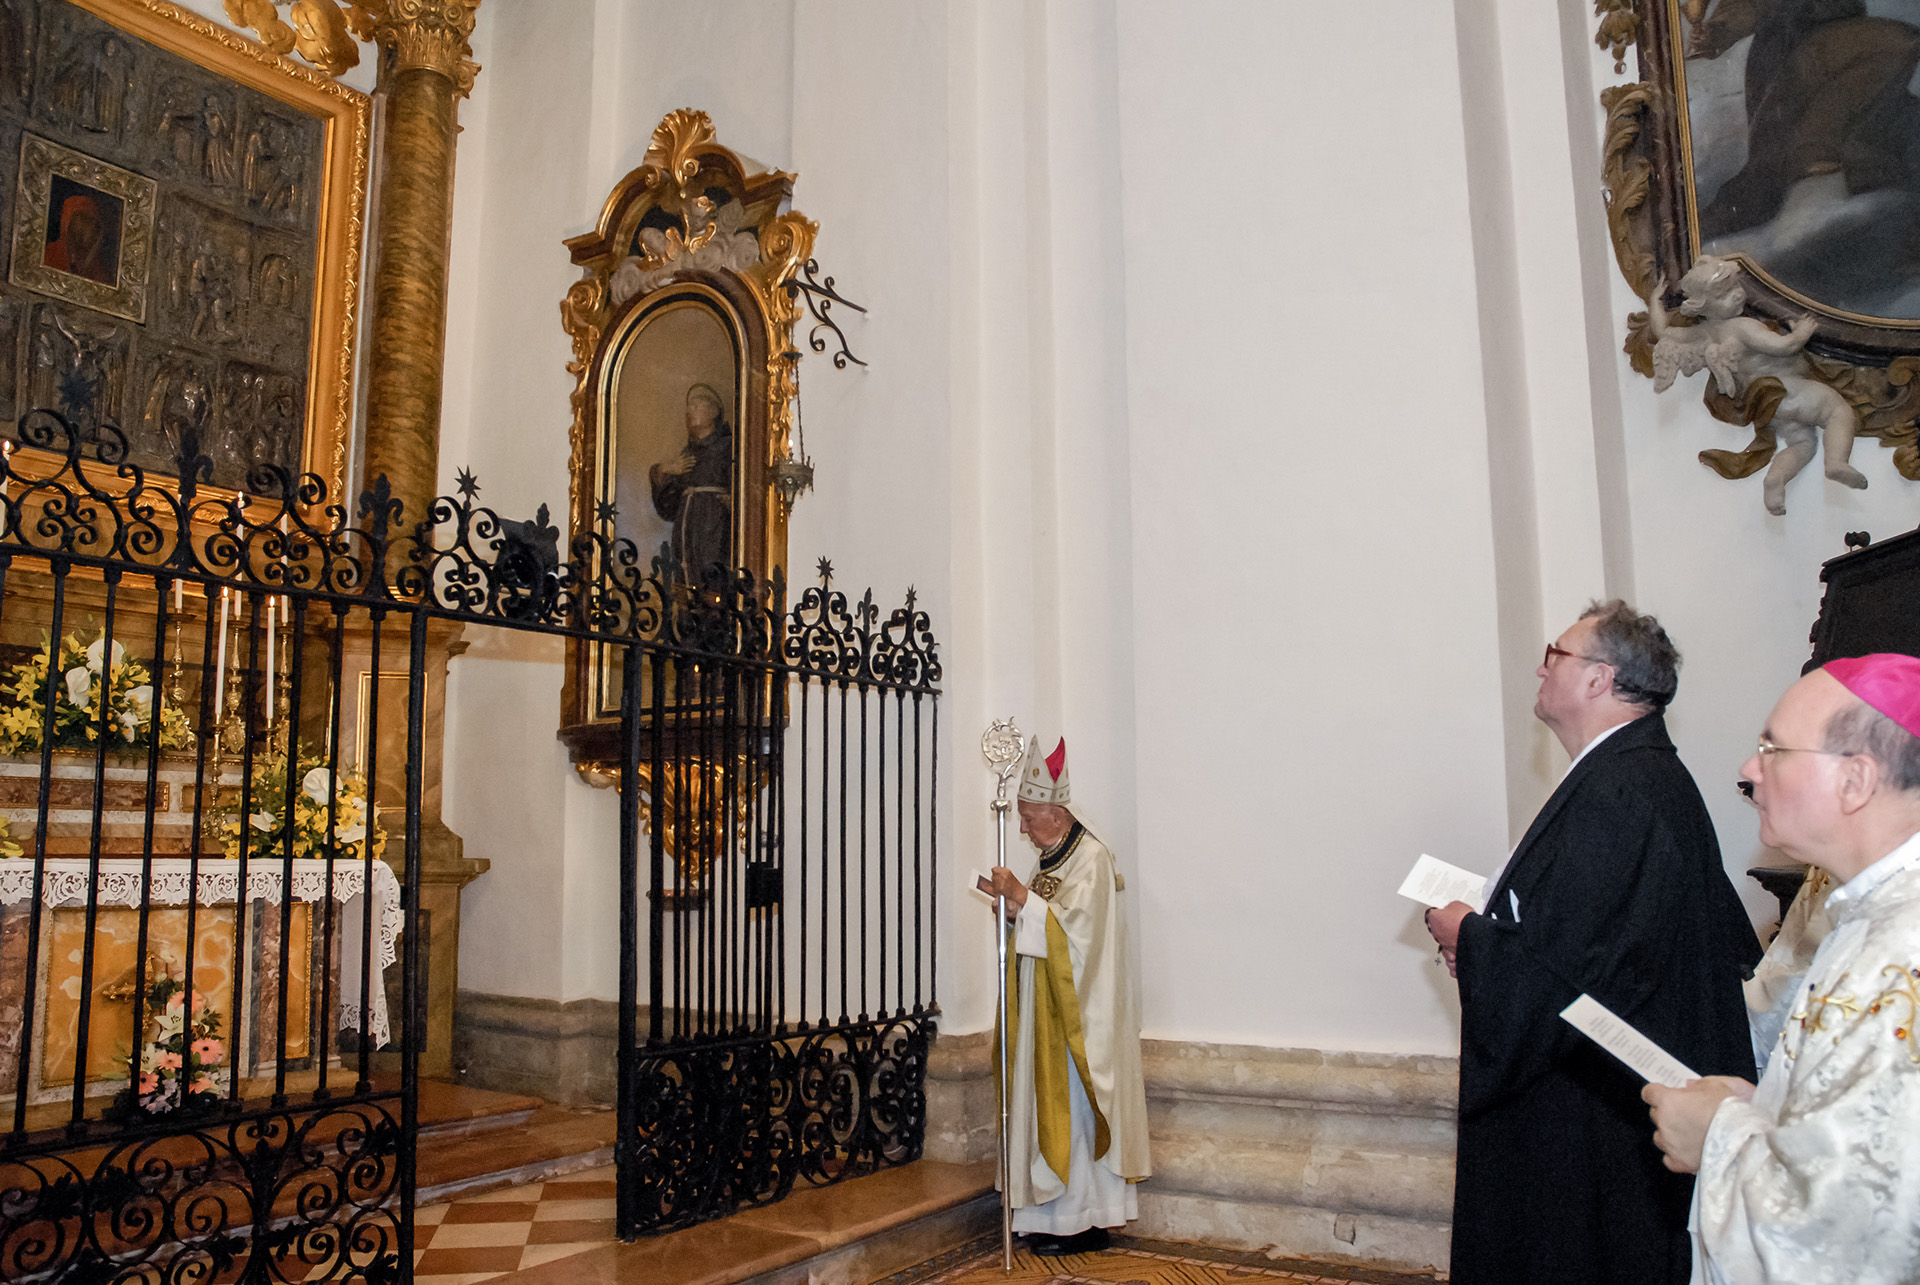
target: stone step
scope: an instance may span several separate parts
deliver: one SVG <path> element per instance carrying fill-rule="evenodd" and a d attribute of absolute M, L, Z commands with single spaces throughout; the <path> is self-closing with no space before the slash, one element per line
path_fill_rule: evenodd
<path fill-rule="evenodd" d="M 992 1187 L 993 1162 L 960 1165 L 924 1160 L 829 1186 L 799 1190 L 780 1203 L 630 1244 L 607 1244 L 510 1275 L 511 1285 L 596 1285 L 640 1281 L 655 1285 L 802 1285 L 818 1281 L 872 1281 L 926 1261 L 999 1229 L 999 1204 Z"/>

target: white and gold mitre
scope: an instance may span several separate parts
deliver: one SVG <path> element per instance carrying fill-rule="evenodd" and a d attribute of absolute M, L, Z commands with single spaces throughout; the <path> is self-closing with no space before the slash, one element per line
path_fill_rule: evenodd
<path fill-rule="evenodd" d="M 1017 797 L 1027 802 L 1065 806 L 1071 802 L 1064 738 L 1060 740 L 1054 751 L 1042 758 L 1040 744 L 1036 735 L 1032 739 L 1027 756 L 1027 766 L 1018 787 Z"/>

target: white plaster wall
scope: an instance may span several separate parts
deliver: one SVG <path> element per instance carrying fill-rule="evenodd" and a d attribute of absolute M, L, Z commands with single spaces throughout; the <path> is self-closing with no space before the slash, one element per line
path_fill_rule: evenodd
<path fill-rule="evenodd" d="M 1153 1037 L 1356 1049 L 1445 1050 L 1454 1044 L 1451 983 L 1428 966 L 1415 917 L 1393 891 L 1419 851 L 1490 870 L 1505 853 L 1506 817 L 1487 460 L 1453 15 L 1419 2 L 1320 9 L 1311 23 L 1283 7 L 1122 5 L 1121 88 L 1133 471 L 1135 641 L 1147 1026 Z"/>
<path fill-rule="evenodd" d="M 1591 597 L 1620 592 L 1663 617 L 1688 658 L 1672 730 L 1709 799 L 1734 873 L 1755 858 L 1752 821 L 1729 784 L 1768 703 L 1797 670 L 1817 603 L 1817 567 L 1850 528 L 1890 534 L 1910 523 L 1911 494 L 1873 443 L 1855 453 L 1874 486 L 1862 496 L 1803 477 L 1782 520 L 1761 513 L 1757 483 L 1725 483 L 1694 462 L 1695 451 L 1738 438 L 1680 392 L 1658 400 L 1618 353 L 1628 297 L 1613 268 L 1598 197 L 1599 86 L 1611 78 L 1582 0 L 1402 0 L 1313 11 L 1225 0 L 1172 7 L 1140 0 L 988 0 L 940 5 L 820 0 L 690 7 L 649 0 L 483 7 L 480 90 L 464 110 L 443 469 L 471 464 L 504 512 L 565 503 L 566 351 L 556 305 L 573 276 L 560 240 L 586 230 L 667 109 L 706 108 L 730 146 L 799 175 L 795 205 L 819 221 L 822 264 L 870 313 L 847 324 L 864 369 L 803 368 L 805 434 L 819 477 L 793 517 L 795 579 L 828 555 L 840 586 L 895 602 L 912 583 L 943 641 L 941 998 L 951 1032 L 990 1024 L 990 929 L 956 877 L 992 853 L 978 732 L 995 715 L 1070 739 L 1076 791 L 1137 889 L 1148 1034 L 1166 1038 L 1357 1050 L 1450 1051 L 1454 996 L 1394 886 L 1420 850 L 1491 871 L 1565 765 L 1529 716 L 1538 650 Z M 578 785 L 553 740 L 558 650 L 477 642 L 451 684 L 448 820 L 495 869 L 468 891 L 463 985 L 564 999 L 613 994 L 612 799 Z M 503 724 L 520 728 L 515 775 L 487 761 Z"/>

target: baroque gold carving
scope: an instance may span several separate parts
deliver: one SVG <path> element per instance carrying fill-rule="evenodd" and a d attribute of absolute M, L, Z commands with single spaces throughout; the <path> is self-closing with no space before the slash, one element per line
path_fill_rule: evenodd
<path fill-rule="evenodd" d="M 766 468 L 789 453 L 799 354 L 791 338 L 801 305 L 785 287 L 811 255 L 818 225 L 797 212 L 781 210 L 795 176 L 778 170 L 749 174 L 740 156 L 718 142 L 711 120 L 703 111 L 683 109 L 669 113 L 655 129 L 641 166 L 622 180 L 608 197 L 596 231 L 566 243 L 584 272 L 561 303 L 562 323 L 574 351 L 566 369 L 575 376 L 569 437 L 571 462 L 570 508 L 576 532 L 591 529 L 593 481 L 585 475 L 592 430 L 594 365 L 610 320 L 636 296 L 618 287 L 636 282 L 633 276 L 616 283 L 615 274 L 639 268 L 637 282 L 650 288 L 669 278 L 703 270 L 728 273 L 749 290 L 765 335 L 766 412 L 768 423 Z M 715 267 L 698 254 L 725 232 L 720 210 L 708 194 L 715 188 L 726 191 L 745 219 L 739 231 L 757 231 L 759 261 L 743 267 Z M 775 495 L 765 538 L 768 555 L 757 575 L 784 563 L 787 503 Z M 665 229 L 663 239 L 640 236 L 641 219 L 655 208 L 677 217 L 680 227 Z"/>
<path fill-rule="evenodd" d="M 1639 41 L 1639 18 L 1634 8 L 1635 0 L 1595 0 L 1595 12 L 1599 20 L 1595 41 L 1596 45 L 1609 53 L 1615 60 L 1614 70 L 1616 74 L 1625 72 L 1625 52 Z"/>
<path fill-rule="evenodd" d="M 337 76 L 360 62 L 359 42 L 375 42 L 394 51 L 396 70 L 424 69 L 449 77 L 462 97 L 470 93 L 479 68 L 472 60 L 470 41 L 479 0 L 224 0 L 225 13 L 236 25 L 251 31 L 269 51 L 281 55 L 294 52 L 330 75 Z M 287 8 L 286 20 L 277 10 Z"/>
<path fill-rule="evenodd" d="M 464 97 L 470 92 L 480 67 L 473 62 L 470 41 L 480 0 L 366 0 L 351 7 L 365 10 L 371 16 L 366 25 L 375 41 L 394 52 L 396 70 L 427 70 L 453 79 L 458 94 Z M 307 0 L 311 3 L 329 3 L 333 0 Z"/>
<path fill-rule="evenodd" d="M 658 821 L 664 851 L 673 861 L 680 889 L 698 889 L 706 883 L 707 854 L 733 852 L 739 845 L 735 837 L 747 830 L 752 820 L 753 801 L 762 785 L 748 756 L 737 756 L 731 765 L 733 804 L 730 817 L 725 803 L 729 790 L 729 765 L 723 760 L 695 756 L 675 759 L 664 768 L 665 789 L 655 790 L 650 762 L 637 765 L 641 797 L 638 808 L 641 824 L 651 832 Z M 619 788 L 618 768 L 599 762 L 580 762 L 575 768 L 581 779 L 594 788 Z"/>
<path fill-rule="evenodd" d="M 664 300 L 698 297 L 736 334 L 738 479 L 736 564 L 767 584 L 786 561 L 789 501 L 776 484 L 780 464 L 791 456 L 799 353 L 792 333 L 802 305 L 788 287 L 811 257 L 818 225 L 787 207 L 795 176 L 754 166 L 718 141 L 712 121 L 702 112 L 685 108 L 665 115 L 654 131 L 641 164 L 612 188 L 593 232 L 566 241 L 573 261 L 583 270 L 560 304 L 561 322 L 570 342 L 570 535 L 614 530 L 615 510 L 600 489 L 610 473 L 611 440 L 604 440 L 618 360 L 641 317 Z M 584 645 L 569 644 L 561 732 L 582 772 L 618 761 L 603 700 L 605 659 Z"/>
<path fill-rule="evenodd" d="M 1615 56 L 1615 72 L 1624 72 L 1626 49 L 1637 45 L 1650 78 L 1607 87 L 1599 97 L 1606 114 L 1601 176 L 1610 238 L 1621 276 L 1640 299 L 1649 300 L 1662 281 L 1676 282 L 1693 263 L 1682 193 L 1686 177 L 1677 158 L 1683 150 L 1675 96 L 1684 90 L 1672 73 L 1680 33 L 1669 26 L 1671 15 L 1663 4 L 1650 7 L 1651 22 L 1642 19 L 1636 0 L 1595 0 L 1596 44 Z M 1920 348 L 1912 337 L 1889 344 L 1884 336 L 1859 338 L 1861 328 L 1822 317 L 1819 336 L 1836 335 L 1826 351 L 1806 351 L 1812 377 L 1837 389 L 1859 416 L 1858 436 L 1877 437 L 1904 478 L 1920 481 L 1920 355 L 1898 353 L 1898 347 Z M 1770 462 L 1777 445 L 1771 422 L 1786 392 L 1779 379 L 1757 378 L 1737 398 L 1720 393 L 1710 377 L 1703 395 L 1704 406 L 1720 422 L 1754 428 L 1753 440 L 1742 450 L 1702 450 L 1697 458 L 1722 477 L 1749 477 Z M 1623 349 L 1633 370 L 1651 379 L 1655 373 L 1647 312 L 1630 313 Z M 1748 309 L 1778 331 L 1809 311 L 1805 305 L 1770 294 L 1744 273 L 1750 296 L 1765 299 L 1765 305 Z M 1699 22 L 1708 8 L 1701 0 L 1685 0 L 1679 11 L 1690 21 Z M 1674 315 L 1668 324 L 1686 326 L 1690 319 Z M 1879 357 L 1891 345 L 1895 355 Z"/>
<path fill-rule="evenodd" d="M 1610 235 L 1620 272 L 1638 297 L 1646 300 L 1655 285 L 1655 261 L 1649 203 L 1654 168 L 1639 144 L 1655 89 L 1644 81 L 1607 88 L 1600 96 L 1606 112 L 1602 182 Z"/>

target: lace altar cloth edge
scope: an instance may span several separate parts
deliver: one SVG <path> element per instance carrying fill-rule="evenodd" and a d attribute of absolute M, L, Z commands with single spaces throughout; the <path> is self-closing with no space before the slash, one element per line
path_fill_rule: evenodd
<path fill-rule="evenodd" d="M 397 959 L 397 943 L 404 924 L 397 879 L 385 861 L 373 861 L 377 972 L 382 972 Z M 87 898 L 88 858 L 47 858 L 41 882 L 42 903 L 50 907 L 84 906 Z M 101 858 L 97 888 L 101 908 L 138 908 L 141 903 L 143 858 Z M 239 861 L 208 856 L 199 862 L 197 901 L 206 907 L 238 902 Z M 170 907 L 186 904 L 190 857 L 157 857 L 152 859 L 152 905 Z M 0 858 L 0 906 L 18 905 L 31 895 L 34 863 L 31 858 Z M 292 897 L 297 902 L 316 902 L 326 897 L 328 860 L 307 858 L 292 861 Z M 250 862 L 247 873 L 247 900 L 280 904 L 283 894 L 285 862 Z M 332 864 L 332 899 L 344 903 L 361 896 L 366 886 L 367 863 L 335 860 Z M 384 987 L 372 987 L 372 1018 L 369 1034 L 378 1048 L 391 1041 Z M 342 992 L 358 992 L 358 961 L 342 953 Z M 340 1028 L 359 1028 L 359 1004 L 341 999 Z"/>

